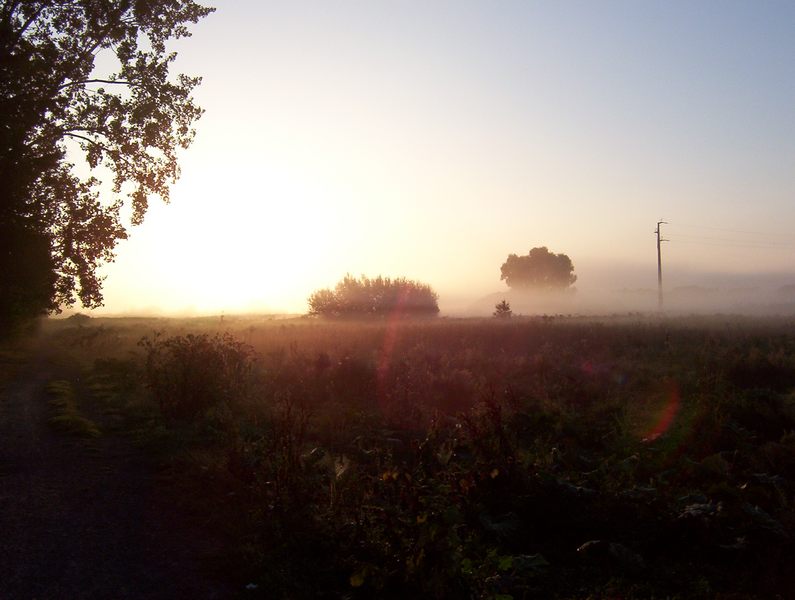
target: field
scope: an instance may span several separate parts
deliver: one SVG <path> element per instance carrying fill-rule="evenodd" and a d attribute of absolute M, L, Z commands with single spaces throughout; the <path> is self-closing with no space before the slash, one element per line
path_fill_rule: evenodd
<path fill-rule="evenodd" d="M 121 437 L 143 449 L 159 482 L 180 512 L 203 516 L 203 532 L 224 545 L 213 568 L 246 597 L 293 598 L 624 598 L 785 598 L 795 589 L 795 546 L 795 320 L 725 317 L 664 319 L 636 317 L 595 319 L 573 317 L 343 321 L 239 318 L 175 319 L 74 319 L 45 321 L 36 341 L 3 353 L 3 379 L 12 382 L 20 364 L 44 353 L 60 370 L 59 380 L 49 383 L 53 426 L 61 435 Z"/>

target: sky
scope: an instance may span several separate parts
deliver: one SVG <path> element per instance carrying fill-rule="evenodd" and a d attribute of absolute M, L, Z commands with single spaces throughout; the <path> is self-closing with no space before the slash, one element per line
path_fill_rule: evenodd
<path fill-rule="evenodd" d="M 347 273 L 406 277 L 429 283 L 439 294 L 442 309 L 506 289 L 499 269 L 509 253 L 525 254 L 537 245 L 572 257 L 580 291 L 609 287 L 654 288 L 657 283 L 655 225 L 663 219 L 665 282 L 695 285 L 707 274 L 795 273 L 795 2 L 776 1 L 432 2 L 270 2 L 239 0 L 216 3 L 217 11 L 192 28 L 193 37 L 172 44 L 179 54 L 174 71 L 204 77 L 195 99 L 206 111 L 197 125 L 196 142 L 180 155 L 182 173 L 168 206 L 153 202 L 144 224 L 130 229 L 131 238 L 119 244 L 116 261 L 104 268 L 105 313 L 305 312 L 309 293 L 333 285 Z"/>

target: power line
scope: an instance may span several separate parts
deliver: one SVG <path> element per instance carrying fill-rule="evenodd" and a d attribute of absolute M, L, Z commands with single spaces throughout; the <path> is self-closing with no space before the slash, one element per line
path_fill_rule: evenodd
<path fill-rule="evenodd" d="M 674 229 L 682 229 L 694 231 L 699 231 L 706 230 L 718 232 L 743 234 L 744 235 L 752 235 L 763 236 L 767 238 L 775 237 L 795 240 L 795 234 L 787 233 L 764 231 L 745 230 L 707 226 L 680 225 L 676 225 Z"/>
<path fill-rule="evenodd" d="M 745 230 L 739 230 L 710 226 L 697 226 L 679 225 L 674 227 L 673 241 L 679 245 L 710 246 L 714 247 L 785 251 L 790 250 L 795 250 L 795 235 Z M 673 240 L 662 238 L 661 225 L 669 223 L 659 219 L 655 230 L 657 245 L 658 286 L 658 306 L 661 313 L 663 308 L 662 269 L 661 258 L 661 243 Z M 702 231 L 707 230 L 717 232 L 719 235 L 697 235 L 676 233 L 677 229 L 683 229 L 693 231 Z M 732 233 L 747 237 L 720 236 L 721 232 L 725 234 Z M 746 236 L 763 236 L 764 239 L 755 239 Z"/>
<path fill-rule="evenodd" d="M 781 242 L 768 242 L 749 240 L 734 240 L 723 238 L 714 238 L 691 236 L 684 236 L 674 233 L 670 239 L 678 244 L 700 245 L 704 246 L 723 247 L 755 248 L 760 249 L 779 249 L 784 250 L 795 249 L 795 240 L 791 243 Z"/>

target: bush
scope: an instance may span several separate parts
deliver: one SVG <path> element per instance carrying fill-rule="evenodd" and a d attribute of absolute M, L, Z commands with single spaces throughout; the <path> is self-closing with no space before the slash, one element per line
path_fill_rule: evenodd
<path fill-rule="evenodd" d="M 495 305 L 495 310 L 493 314 L 494 318 L 495 317 L 504 319 L 512 317 L 512 311 L 510 305 L 506 300 L 503 300 Z"/>
<path fill-rule="evenodd" d="M 359 279 L 347 275 L 337 285 L 334 290 L 322 289 L 315 292 L 308 299 L 310 309 L 308 314 L 336 317 L 396 314 L 419 315 L 434 315 L 438 313 L 438 296 L 428 285 L 403 278 L 390 279 L 379 276 L 373 279 L 363 276 Z"/>
<path fill-rule="evenodd" d="M 145 338 L 139 343 L 147 350 L 146 365 L 146 376 L 147 384 L 163 415 L 168 420 L 189 420 L 206 414 L 210 409 L 225 405 L 238 404 L 250 397 L 253 385 L 253 368 L 255 353 L 252 348 L 227 333 L 210 337 L 206 334 L 197 335 L 175 336 L 164 340 Z"/>

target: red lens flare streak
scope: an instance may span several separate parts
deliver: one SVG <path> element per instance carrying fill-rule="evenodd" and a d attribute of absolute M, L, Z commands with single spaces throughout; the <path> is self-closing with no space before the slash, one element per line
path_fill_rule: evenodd
<path fill-rule="evenodd" d="M 669 389 L 666 400 L 653 426 L 647 432 L 642 441 L 650 442 L 657 439 L 667 432 L 671 427 L 679 411 L 681 402 L 681 397 L 679 387 L 674 381 L 669 384 Z"/>

